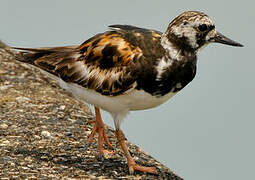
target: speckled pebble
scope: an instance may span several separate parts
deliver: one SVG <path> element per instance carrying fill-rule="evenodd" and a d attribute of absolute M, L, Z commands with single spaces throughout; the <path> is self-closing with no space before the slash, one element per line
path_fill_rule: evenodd
<path fill-rule="evenodd" d="M 10 145 L 10 141 L 8 140 L 1 140 L 0 142 L 0 146 L 6 146 Z"/>
<path fill-rule="evenodd" d="M 0 91 L 3 91 L 9 89 L 9 88 L 14 86 L 11 85 L 4 85 L 0 86 Z"/>
<path fill-rule="evenodd" d="M 48 138 L 52 138 L 51 133 L 47 131 L 42 131 L 41 134 L 42 136 Z"/>
<path fill-rule="evenodd" d="M 67 107 L 65 105 L 61 105 L 59 108 L 61 110 L 63 110 Z"/>
<path fill-rule="evenodd" d="M 4 123 L 2 124 L 0 124 L 0 128 L 3 129 L 7 129 L 8 127 L 8 125 Z"/>
<path fill-rule="evenodd" d="M 22 103 L 26 101 L 30 101 L 30 99 L 26 97 L 17 97 L 16 100 L 18 103 Z"/>
<path fill-rule="evenodd" d="M 34 135 L 34 138 L 38 140 L 42 138 L 41 137 L 37 135 Z"/>

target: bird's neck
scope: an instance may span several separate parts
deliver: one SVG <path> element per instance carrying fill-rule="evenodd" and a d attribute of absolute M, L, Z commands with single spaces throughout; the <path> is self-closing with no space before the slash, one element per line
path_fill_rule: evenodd
<path fill-rule="evenodd" d="M 197 52 L 197 51 L 192 48 L 184 43 L 183 44 L 183 39 L 178 38 L 175 36 L 168 33 L 164 33 L 161 38 L 161 44 L 164 49 L 165 49 L 167 58 L 173 60 L 182 61 L 187 59 L 187 57 L 192 57 L 196 56 Z"/>

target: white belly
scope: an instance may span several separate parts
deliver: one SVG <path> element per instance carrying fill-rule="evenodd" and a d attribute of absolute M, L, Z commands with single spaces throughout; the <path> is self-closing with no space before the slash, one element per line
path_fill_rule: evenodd
<path fill-rule="evenodd" d="M 90 104 L 95 105 L 107 111 L 112 113 L 116 113 L 124 110 L 128 111 L 133 110 L 142 110 L 152 108 L 157 106 L 165 102 L 172 97 L 175 93 L 169 93 L 161 97 L 155 97 L 144 91 L 132 90 L 126 93 L 126 94 L 115 96 L 106 96 L 92 90 L 87 89 L 75 84 L 62 82 L 60 85 L 65 89 L 73 94 L 77 99 Z"/>

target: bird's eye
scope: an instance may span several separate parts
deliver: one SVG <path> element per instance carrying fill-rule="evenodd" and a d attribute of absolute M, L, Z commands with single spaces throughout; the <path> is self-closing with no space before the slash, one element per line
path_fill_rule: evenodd
<path fill-rule="evenodd" d="M 208 30 L 208 26 L 206 24 L 202 24 L 198 26 L 198 29 L 202 32 Z"/>

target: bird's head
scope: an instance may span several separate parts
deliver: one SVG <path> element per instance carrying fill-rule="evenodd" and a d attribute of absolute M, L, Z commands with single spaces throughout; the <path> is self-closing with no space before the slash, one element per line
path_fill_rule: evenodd
<path fill-rule="evenodd" d="M 229 45 L 242 47 L 243 45 L 232 40 L 226 37 L 220 33 L 216 31 L 215 26 L 211 19 L 205 14 L 201 12 L 193 11 L 186 11 L 174 19 L 169 25 L 166 32 L 164 34 L 165 37 L 175 46 L 184 50 L 196 52 L 202 47 L 206 45 L 211 42 L 215 42 Z"/>

